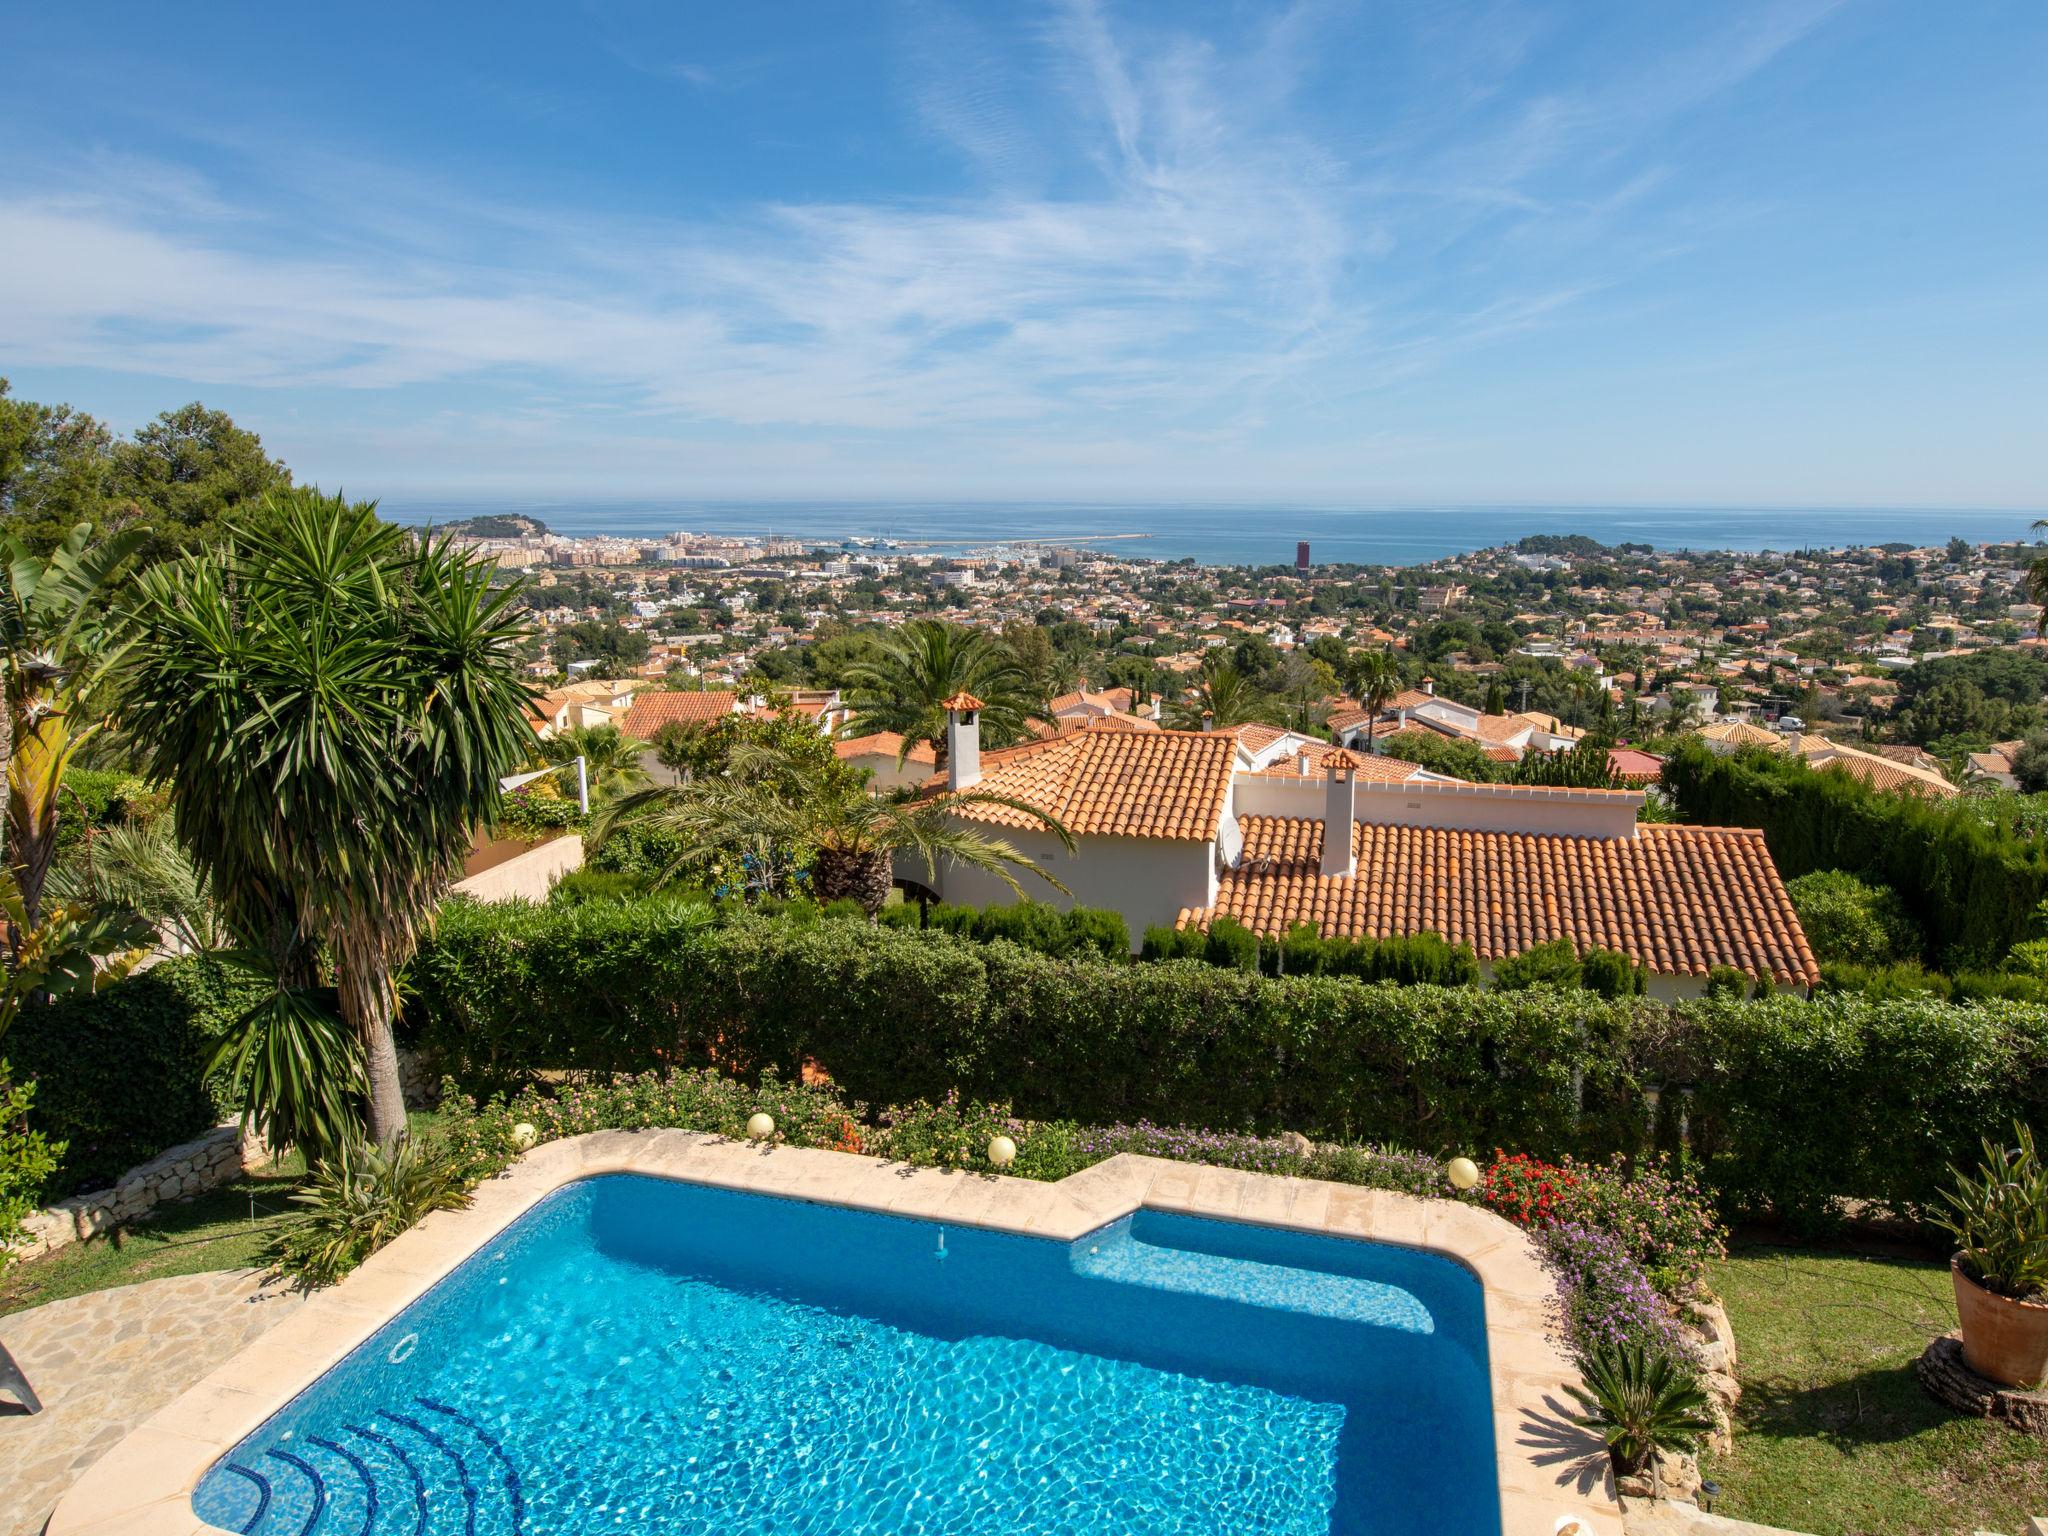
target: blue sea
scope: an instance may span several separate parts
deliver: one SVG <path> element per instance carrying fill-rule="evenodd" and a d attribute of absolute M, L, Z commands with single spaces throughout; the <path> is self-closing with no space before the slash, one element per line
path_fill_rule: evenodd
<path fill-rule="evenodd" d="M 383 503 L 385 516 L 410 524 L 443 523 L 488 512 L 529 514 L 563 535 L 651 537 L 677 531 L 792 538 L 821 545 L 858 537 L 894 540 L 947 552 L 1018 539 L 1046 540 L 1146 558 L 1223 565 L 1292 564 L 1297 541 L 1307 540 L 1315 563 L 1418 564 L 1539 534 L 1579 534 L 1606 544 L 1645 543 L 1662 549 L 1785 550 L 1885 543 L 1938 544 L 1957 534 L 1973 543 L 2029 538 L 2034 512 L 2008 510 L 1526 506 L 1355 508 L 1261 505 L 1034 502 L 957 503 L 433 500 L 399 498 Z"/>

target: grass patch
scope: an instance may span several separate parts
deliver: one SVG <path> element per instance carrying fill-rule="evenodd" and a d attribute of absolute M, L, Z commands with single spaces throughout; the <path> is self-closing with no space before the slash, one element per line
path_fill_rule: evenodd
<path fill-rule="evenodd" d="M 304 1159 L 294 1152 L 270 1169 L 245 1176 L 204 1195 L 162 1206 L 122 1229 L 0 1270 L 0 1316 L 76 1295 L 169 1276 L 257 1267 L 269 1240 L 294 1211 L 288 1199 L 305 1175 Z M 408 1118 L 413 1136 L 429 1135 L 442 1118 L 437 1112 L 415 1111 Z"/>
<path fill-rule="evenodd" d="M 1743 1390 L 1733 1457 L 1708 1457 L 1705 1474 L 1723 1488 L 1715 1512 L 1823 1536 L 1924 1536 L 1980 1529 L 2020 1532 L 2030 1514 L 2048 1511 L 2048 1445 L 1983 1420 L 1956 1415 L 1923 1393 L 1912 1366 L 1930 1338 L 1957 1325 L 1946 1262 L 1892 1254 L 1743 1243 L 1711 1271 L 1711 1282 L 1726 1301 L 1736 1334 Z"/>

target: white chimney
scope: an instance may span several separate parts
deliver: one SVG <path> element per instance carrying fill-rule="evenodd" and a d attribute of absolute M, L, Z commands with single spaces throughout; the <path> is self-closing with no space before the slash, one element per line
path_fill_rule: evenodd
<path fill-rule="evenodd" d="M 1205 733 L 1211 732 L 1214 727 L 1214 717 L 1212 712 L 1204 711 L 1201 718 L 1201 730 Z"/>
<path fill-rule="evenodd" d="M 1424 694 L 1434 696 L 1435 684 L 1433 677 L 1425 676 L 1421 681 L 1420 687 Z"/>
<path fill-rule="evenodd" d="M 1324 759 L 1326 790 L 1320 873 L 1325 877 L 1347 877 L 1356 874 L 1356 849 L 1355 779 L 1359 760 L 1346 750 L 1338 749 L 1328 753 Z"/>
<path fill-rule="evenodd" d="M 978 713 L 983 707 L 982 701 L 963 691 L 944 701 L 942 706 L 947 712 L 946 740 L 947 754 L 947 788 L 956 792 L 970 788 L 980 782 Z"/>

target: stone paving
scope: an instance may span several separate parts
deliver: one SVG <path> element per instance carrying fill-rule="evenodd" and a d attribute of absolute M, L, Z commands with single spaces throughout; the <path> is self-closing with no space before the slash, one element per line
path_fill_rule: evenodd
<path fill-rule="evenodd" d="M 0 1318 L 0 1335 L 43 1400 L 44 1412 L 31 1416 L 14 1412 L 11 1398 L 0 1404 L 0 1536 L 37 1536 L 59 1496 L 83 1471 L 134 1428 L 241 1349 L 299 1310 L 304 1298 L 274 1285 L 266 1289 L 251 1271 L 226 1271 L 164 1278 L 77 1296 Z"/>

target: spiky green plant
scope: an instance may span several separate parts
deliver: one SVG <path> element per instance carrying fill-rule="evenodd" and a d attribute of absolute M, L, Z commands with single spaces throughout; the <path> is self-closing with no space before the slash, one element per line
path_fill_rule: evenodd
<path fill-rule="evenodd" d="M 341 1012 L 363 1053 L 370 1135 L 388 1151 L 406 1124 L 392 1029 L 395 977 L 471 846 L 473 828 L 494 823 L 500 806 L 499 780 L 528 758 L 535 740 L 525 718 L 533 694 L 521 677 L 518 586 L 493 587 L 494 568 L 442 540 L 425 540 L 378 519 L 375 506 L 295 489 L 268 497 L 259 513 L 235 525 L 226 546 L 155 567 L 141 576 L 121 722 L 145 775 L 167 784 L 177 834 L 208 882 L 229 926 L 244 942 L 270 950 L 284 990 L 300 990 L 319 980 L 318 951 L 332 964 Z"/>
<path fill-rule="evenodd" d="M 1006 744 L 1022 735 L 1026 718 L 1037 706 L 1030 678 L 1010 648 L 989 632 L 934 620 L 908 622 L 884 642 L 877 658 L 848 669 L 844 692 L 855 713 L 846 730 L 851 736 L 891 730 L 905 738 L 899 761 L 919 742 L 930 744 L 942 769 L 946 761 L 946 700 L 963 692 L 981 699 L 980 724 L 984 746 Z"/>
<path fill-rule="evenodd" d="M 1973 1176 L 1951 1166 L 1952 1187 L 1942 1193 L 1943 1209 L 1933 1214 L 1933 1222 L 1956 1238 L 1959 1264 L 1967 1275 L 1988 1289 L 2011 1298 L 2030 1299 L 2048 1291 L 2048 1169 L 2038 1155 L 2032 1128 L 2016 1121 L 2014 1146 L 2001 1147 L 1984 1138 L 1982 1162 Z"/>
<path fill-rule="evenodd" d="M 331 1010 L 306 991 L 278 988 L 267 994 L 235 1021 L 209 1063 L 208 1074 L 223 1073 L 244 1105 L 243 1124 L 259 1133 L 272 1148 L 299 1147 L 313 1161 L 345 1148 L 360 1132 L 365 1081 L 360 1045 Z M 224 964 L 246 959 L 263 968 L 260 957 L 224 956 Z"/>
<path fill-rule="evenodd" d="M 1638 1344 L 1602 1345 L 1580 1363 L 1584 1385 L 1567 1389 L 1582 1411 L 1569 1415 L 1571 1422 L 1600 1434 L 1618 1474 L 1628 1475 L 1642 1472 L 1658 1450 L 1686 1451 L 1715 1427 L 1696 1371 L 1689 1363 Z"/>
<path fill-rule="evenodd" d="M 1203 675 L 1192 697 L 1175 701 L 1167 710 L 1167 722 L 1175 728 L 1194 730 L 1211 728 L 1219 730 L 1250 723 L 1278 723 L 1281 713 L 1279 702 L 1256 686 L 1232 665 L 1219 664 Z"/>
<path fill-rule="evenodd" d="M 569 765 L 580 755 L 585 760 L 589 791 L 594 800 L 609 800 L 642 787 L 650 780 L 641 756 L 651 745 L 626 734 L 615 724 L 569 728 L 539 743 L 538 763 Z M 558 781 L 564 794 L 573 794 L 573 774 L 563 774 Z"/>
<path fill-rule="evenodd" d="M 592 829 L 598 847 L 615 826 L 638 824 L 660 832 L 677 851 L 660 878 L 665 883 L 687 870 L 712 872 L 714 879 L 729 879 L 736 864 L 755 872 L 758 888 L 780 895 L 798 869 L 810 870 L 813 894 L 822 902 L 851 896 L 871 915 L 884 904 L 891 886 L 894 859 L 900 854 L 916 861 L 934 884 L 941 861 L 995 875 L 1020 895 L 1024 892 L 1013 870 L 1032 874 L 1064 892 L 1067 888 L 1049 871 L 1005 839 L 979 832 L 956 813 L 981 805 L 1009 808 L 1055 836 L 1070 853 L 1074 841 L 1060 821 L 1021 800 L 978 790 L 881 799 L 856 788 L 832 787 L 804 758 L 771 748 L 743 746 L 732 751 L 727 773 L 632 795 L 601 812 Z"/>
<path fill-rule="evenodd" d="M 461 1169 L 431 1144 L 404 1138 L 391 1152 L 365 1142 L 349 1144 L 317 1164 L 305 1186 L 291 1197 L 302 1213 L 273 1239 L 268 1256 L 279 1270 L 310 1288 L 339 1280 L 372 1254 L 432 1212 L 462 1208 L 470 1202 Z"/>

